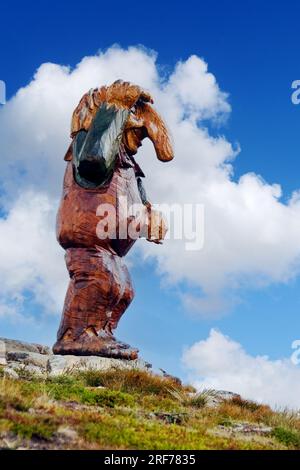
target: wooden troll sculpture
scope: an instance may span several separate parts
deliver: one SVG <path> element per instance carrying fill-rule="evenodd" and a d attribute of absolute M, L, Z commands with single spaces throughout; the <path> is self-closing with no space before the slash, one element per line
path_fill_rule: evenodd
<path fill-rule="evenodd" d="M 153 100 L 151 95 L 138 86 L 118 80 L 111 85 L 92 90 L 83 96 L 73 114 L 71 128 L 72 142 L 65 156 L 67 163 L 63 186 L 63 192 L 57 218 L 57 237 L 60 244 L 66 251 L 66 263 L 70 278 L 56 343 L 53 348 L 55 354 L 93 355 L 118 358 L 131 359 L 138 358 L 138 350 L 116 339 L 113 333 L 121 317 L 133 299 L 134 293 L 128 271 L 122 259 L 138 238 L 126 232 L 126 236 L 119 237 L 120 224 L 136 222 L 137 235 L 155 243 L 161 243 L 167 230 L 163 216 L 151 207 L 142 184 L 143 172 L 133 157 L 147 136 L 152 142 L 158 159 L 164 162 L 172 160 L 173 152 L 166 126 L 161 118 L 152 106 Z M 107 228 L 108 207 L 112 207 L 115 222 Z M 127 210 L 135 204 L 143 208 L 137 214 L 132 214 Z M 105 237 L 99 227 L 107 230 Z"/>

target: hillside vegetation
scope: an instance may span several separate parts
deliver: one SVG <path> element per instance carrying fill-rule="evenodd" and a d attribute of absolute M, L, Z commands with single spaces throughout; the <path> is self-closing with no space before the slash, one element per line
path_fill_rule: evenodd
<path fill-rule="evenodd" d="M 104 372 L 89 370 L 82 372 L 71 371 L 66 374 L 55 377 L 43 376 L 38 377 L 21 370 L 18 371 L 19 378 L 7 377 L 0 369 L 0 448 L 21 449 L 160 449 L 168 450 L 201 449 L 300 449 L 300 415 L 287 412 L 274 412 L 267 406 L 248 401 L 236 396 L 226 400 L 215 400 L 215 392 L 207 390 L 197 394 L 191 387 L 183 386 L 170 378 L 164 378 L 141 370 L 112 370 Z"/>

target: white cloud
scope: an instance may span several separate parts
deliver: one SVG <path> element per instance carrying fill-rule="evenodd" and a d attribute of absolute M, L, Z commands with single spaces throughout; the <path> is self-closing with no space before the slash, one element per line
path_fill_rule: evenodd
<path fill-rule="evenodd" d="M 212 328 L 208 338 L 193 345 L 184 352 L 182 360 L 185 368 L 188 372 L 189 378 L 197 389 L 210 388 L 230 391 L 241 394 L 242 397 L 262 403 L 269 404 L 274 407 L 300 409 L 300 368 L 293 364 L 290 359 L 271 360 L 266 356 L 252 356 L 247 353 L 240 344 Z"/>
<path fill-rule="evenodd" d="M 196 55 L 180 62 L 168 77 L 160 75 L 155 54 L 140 48 L 132 47 L 127 50 L 113 47 L 95 56 L 85 57 L 74 69 L 50 63 L 42 64 L 29 84 L 21 89 L 0 111 L 0 140 L 1 144 L 0 177 L 3 190 L 1 194 L 4 210 L 8 212 L 7 218 L 1 221 L 1 245 L 6 257 L 2 269 L 4 281 L 0 289 L 4 298 L 12 292 L 21 297 L 27 289 L 48 309 L 60 311 L 66 276 L 65 268 L 54 235 L 55 213 L 61 189 L 64 167 L 63 155 L 69 142 L 69 125 L 72 112 L 82 94 L 89 88 L 110 83 L 119 77 L 142 85 L 153 93 L 156 105 L 166 119 L 172 133 L 175 145 L 175 160 L 165 165 L 156 160 L 150 143 L 145 144 L 137 157 L 147 176 L 145 185 L 153 202 L 184 203 L 203 203 L 205 207 L 205 248 L 198 252 L 185 251 L 184 241 L 168 241 L 162 248 L 140 241 L 140 249 L 145 257 L 152 256 L 157 259 L 160 274 L 170 282 L 186 281 L 200 290 L 202 296 L 198 297 L 186 291 L 183 297 L 186 306 L 205 315 L 214 315 L 228 307 L 228 298 L 225 302 L 222 291 L 233 292 L 241 285 L 259 286 L 273 282 L 286 282 L 299 271 L 300 240 L 300 198 L 297 192 L 287 204 L 281 203 L 281 186 L 268 184 L 255 174 L 246 174 L 238 181 L 233 180 L 233 161 L 237 153 L 223 135 L 212 137 L 202 120 L 222 121 L 230 111 L 227 94 L 220 90 L 214 76 L 208 72 L 206 63 Z M 23 217 L 34 222 L 24 222 L 22 236 L 13 238 L 15 214 L 23 212 Z"/>
<path fill-rule="evenodd" d="M 174 71 L 169 80 L 167 87 L 167 92 L 177 98 L 181 106 L 182 116 L 187 112 L 196 119 L 213 118 L 217 116 L 221 113 L 228 113 L 231 109 L 227 99 L 228 95 L 220 90 L 213 74 L 209 73 L 207 65 L 204 60 L 199 59 L 199 57 L 193 55 L 185 62 L 178 62 Z M 197 81 L 195 83 L 195 77 Z"/>
<path fill-rule="evenodd" d="M 30 293 L 34 301 L 42 305 L 47 313 L 60 312 L 66 288 L 67 277 L 63 257 L 63 251 L 56 242 L 53 224 L 57 204 L 45 195 L 32 191 L 27 191 L 16 200 L 13 207 L 5 218 L 0 219 L 0 251 L 1 267 L 0 276 L 1 294 L 0 316 L 4 316 L 12 319 L 19 318 L 19 314 L 22 310 L 22 305 L 25 297 Z"/>

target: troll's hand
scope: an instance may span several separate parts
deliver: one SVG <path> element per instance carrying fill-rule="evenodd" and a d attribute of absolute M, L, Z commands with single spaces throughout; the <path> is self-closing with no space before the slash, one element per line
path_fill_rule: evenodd
<path fill-rule="evenodd" d="M 162 244 L 162 240 L 163 241 L 168 230 L 167 222 L 163 214 L 159 211 L 154 209 L 150 206 L 148 209 L 148 233 L 147 240 L 154 243 L 158 244 Z"/>

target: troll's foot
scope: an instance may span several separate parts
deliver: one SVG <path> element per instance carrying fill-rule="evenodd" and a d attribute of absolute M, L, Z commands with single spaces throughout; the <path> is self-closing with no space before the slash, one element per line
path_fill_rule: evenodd
<path fill-rule="evenodd" d="M 69 338 L 57 341 L 53 347 L 54 354 L 65 355 L 90 356 L 92 355 L 97 356 L 120 359 L 133 360 L 138 358 L 138 349 L 132 348 L 127 344 L 117 340 L 112 336 L 107 335 L 91 336 L 84 333 L 78 338 L 73 340 Z"/>

